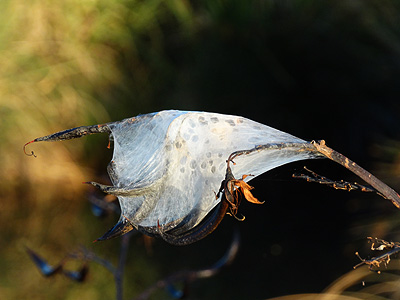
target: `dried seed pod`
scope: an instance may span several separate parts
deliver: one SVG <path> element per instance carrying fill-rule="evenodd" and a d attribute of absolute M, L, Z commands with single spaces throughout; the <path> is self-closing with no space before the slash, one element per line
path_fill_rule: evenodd
<path fill-rule="evenodd" d="M 25 145 L 39 141 L 51 141 L 71 139 L 94 133 L 109 133 L 114 145 L 113 157 L 108 167 L 108 172 L 113 185 L 109 186 L 93 182 L 89 182 L 104 192 L 118 197 L 121 208 L 121 214 L 118 224 L 98 240 L 108 239 L 129 232 L 133 227 L 149 235 L 159 235 L 171 243 L 182 244 L 190 243 L 202 238 L 217 227 L 220 221 L 216 221 L 228 208 L 220 202 L 226 201 L 232 205 L 227 196 L 231 197 L 233 191 L 216 194 L 228 182 L 236 182 L 234 189 L 241 187 L 247 199 L 252 199 L 249 186 L 244 184 L 259 175 L 281 165 L 300 160 L 328 157 L 348 168 L 359 168 L 352 171 L 363 178 L 376 180 L 374 188 L 378 189 L 381 182 L 357 165 L 321 142 L 308 142 L 284 132 L 242 117 L 202 112 L 191 112 L 168 110 L 139 116 L 112 123 L 78 127 L 33 140 Z M 398 206 L 398 194 L 385 185 L 394 204 Z M 211 222 L 214 226 L 204 226 L 204 222 Z M 215 207 L 220 213 L 211 213 Z M 235 212 L 237 208 L 229 210 Z M 176 237 L 169 240 L 169 236 Z M 229 166 L 230 161 L 235 162 Z"/>
<path fill-rule="evenodd" d="M 157 113 L 144 115 L 114 123 L 108 124 L 114 143 L 114 154 L 108 170 L 114 187 L 103 187 L 104 191 L 118 196 L 122 210 L 121 222 L 128 220 L 132 224 L 140 226 L 143 230 L 153 232 L 158 229 L 156 225 L 161 224 L 165 230 L 172 229 L 185 218 L 185 231 L 195 226 L 218 204 L 214 195 L 225 178 L 226 162 L 231 153 L 240 150 L 250 149 L 266 144 L 308 143 L 289 134 L 241 117 L 199 112 L 164 111 Z M 253 174 L 253 178 L 275 167 L 297 160 L 318 157 L 315 153 L 300 151 L 298 147 L 270 148 L 237 158 L 231 171 L 238 176 Z"/>

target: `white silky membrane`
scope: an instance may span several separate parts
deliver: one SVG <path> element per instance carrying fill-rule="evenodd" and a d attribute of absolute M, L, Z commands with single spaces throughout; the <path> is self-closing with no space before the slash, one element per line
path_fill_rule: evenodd
<path fill-rule="evenodd" d="M 239 150 L 249 150 L 259 145 L 275 143 L 308 143 L 303 140 L 281 131 L 242 117 L 202 112 L 162 111 L 109 124 L 114 142 L 114 150 L 113 159 L 109 167 L 109 173 L 114 186 L 128 188 L 133 190 L 132 196 L 118 196 L 122 210 L 121 216 L 129 219 L 132 224 L 147 227 L 167 224 L 189 216 L 190 227 L 195 227 L 220 200 L 215 197 L 225 176 L 226 170 L 226 161 L 230 154 Z M 255 175 L 246 178 L 246 182 L 271 169 L 294 161 L 319 157 L 315 153 L 299 150 L 299 148 L 290 147 L 282 149 L 267 149 L 240 156 L 235 159 L 236 165 L 231 165 L 234 176 L 239 179 L 245 174 Z"/>

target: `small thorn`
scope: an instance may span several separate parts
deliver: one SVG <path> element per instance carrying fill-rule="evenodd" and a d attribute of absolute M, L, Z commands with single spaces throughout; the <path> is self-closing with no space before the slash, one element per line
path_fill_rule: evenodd
<path fill-rule="evenodd" d="M 32 144 L 30 143 L 36 142 L 36 138 L 35 140 L 33 140 L 27 143 L 23 146 L 23 150 L 25 154 L 25 155 L 30 156 L 32 156 L 36 158 L 37 157 L 34 153 L 34 151 L 31 151 L 31 153 L 27 153 L 26 150 L 27 145 Z"/>

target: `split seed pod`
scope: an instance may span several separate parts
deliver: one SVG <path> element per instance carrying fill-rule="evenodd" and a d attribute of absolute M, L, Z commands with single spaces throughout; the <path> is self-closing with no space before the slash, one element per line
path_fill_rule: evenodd
<path fill-rule="evenodd" d="M 133 227 L 149 235 L 158 235 L 175 244 L 186 244 L 198 240 L 214 230 L 220 220 L 216 222 L 214 218 L 222 218 L 225 212 L 213 214 L 213 210 L 221 211 L 222 203 L 228 192 L 223 183 L 241 177 L 246 182 L 265 172 L 282 165 L 299 160 L 327 157 L 327 155 L 316 149 L 313 144 L 281 131 L 242 117 L 202 112 L 190 112 L 169 110 L 142 115 L 117 122 L 91 126 L 79 127 L 36 139 L 30 142 L 62 140 L 75 138 L 94 133 L 109 133 L 114 145 L 113 157 L 108 167 L 108 172 L 113 186 L 107 186 L 93 182 L 89 182 L 107 193 L 117 196 L 122 210 L 118 224 L 98 240 L 108 239 L 130 231 Z M 196 238 L 190 238 L 199 226 L 202 233 Z M 202 224 L 207 221 L 214 222 L 212 227 Z M 185 237 L 181 242 L 173 242 L 180 237 Z M 227 178 L 229 171 L 233 177 Z M 228 164 L 234 158 L 234 164 Z M 221 186 L 223 193 L 218 193 Z"/>

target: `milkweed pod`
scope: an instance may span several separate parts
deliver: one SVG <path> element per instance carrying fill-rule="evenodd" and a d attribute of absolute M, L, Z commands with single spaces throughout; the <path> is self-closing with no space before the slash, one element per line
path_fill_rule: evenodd
<path fill-rule="evenodd" d="M 233 174 L 238 178 L 248 174 L 254 175 L 245 177 L 244 181 L 248 181 L 269 170 L 294 161 L 324 157 L 320 154 L 309 150 L 310 143 L 284 132 L 242 117 L 213 113 L 169 110 L 139 116 L 112 123 L 84 127 L 80 127 L 34 140 L 38 141 L 68 139 L 99 132 L 108 132 L 114 145 L 113 157 L 107 169 L 113 186 L 91 183 L 103 191 L 117 196 L 121 207 L 121 216 L 118 224 L 99 240 L 121 235 L 135 227 L 141 231 L 151 235 L 157 235 L 161 227 L 165 231 L 175 229 L 176 233 L 189 231 L 202 221 L 205 217 L 220 201 L 215 196 L 225 178 L 227 159 L 235 152 L 243 154 L 236 157 L 231 165 Z"/>

